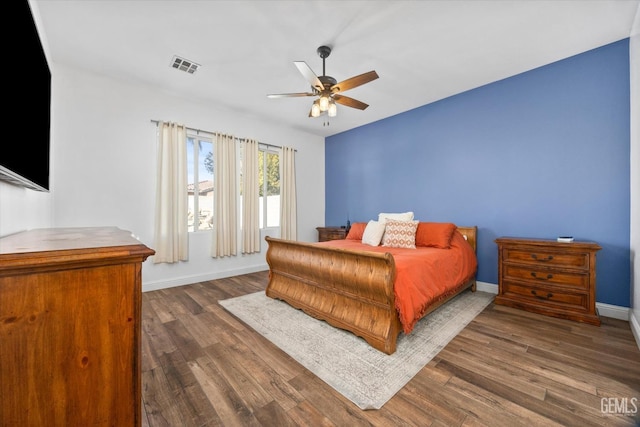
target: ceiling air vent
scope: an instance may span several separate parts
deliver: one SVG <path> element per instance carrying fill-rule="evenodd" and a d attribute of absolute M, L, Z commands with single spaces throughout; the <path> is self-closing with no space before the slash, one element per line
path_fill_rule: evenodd
<path fill-rule="evenodd" d="M 174 56 L 172 62 L 171 66 L 176 69 L 184 71 L 190 74 L 194 74 L 198 69 L 200 65 L 192 61 L 181 58 L 177 56 Z"/>

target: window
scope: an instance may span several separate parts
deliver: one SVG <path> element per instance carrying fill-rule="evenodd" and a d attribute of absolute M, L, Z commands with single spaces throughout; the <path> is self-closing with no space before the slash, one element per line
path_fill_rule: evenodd
<path fill-rule="evenodd" d="M 214 187 L 213 189 L 214 178 L 213 174 L 214 168 L 213 143 L 211 139 L 201 136 L 187 135 L 188 205 L 188 231 L 191 232 L 202 230 L 209 230 L 213 228 L 214 200 Z"/>
<path fill-rule="evenodd" d="M 276 227 L 280 227 L 280 179 L 279 156 L 278 152 L 266 150 L 261 148 L 259 151 L 259 184 L 260 228 Z"/>
<path fill-rule="evenodd" d="M 213 229 L 214 204 L 214 159 L 212 139 L 206 136 L 189 134 L 187 138 L 188 200 L 188 231 L 193 232 Z M 260 228 L 279 227 L 280 223 L 280 181 L 279 152 L 260 148 L 258 153 L 259 203 Z M 242 179 L 240 179 L 240 203 L 242 203 Z M 242 158 L 240 158 L 240 178 L 242 175 Z"/>

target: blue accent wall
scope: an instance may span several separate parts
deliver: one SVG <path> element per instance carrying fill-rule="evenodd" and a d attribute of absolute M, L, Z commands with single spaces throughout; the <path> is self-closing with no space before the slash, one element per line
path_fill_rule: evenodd
<path fill-rule="evenodd" d="M 326 225 L 344 225 L 346 221 L 363 222 L 377 218 L 378 213 L 414 211 L 416 219 L 478 226 L 478 280 L 497 284 L 497 237 L 510 236 L 554 239 L 560 235 L 572 235 L 577 240 L 595 241 L 603 247 L 597 254 L 597 302 L 630 307 L 630 119 L 629 40 L 625 39 L 617 42 L 330 137 L 326 138 Z"/>

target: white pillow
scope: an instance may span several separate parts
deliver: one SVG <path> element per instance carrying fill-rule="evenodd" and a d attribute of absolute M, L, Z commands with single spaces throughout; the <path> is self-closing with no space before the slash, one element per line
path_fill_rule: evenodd
<path fill-rule="evenodd" d="M 373 246 L 378 246 L 380 243 L 383 235 L 385 231 L 385 222 L 370 220 L 365 228 L 362 239 L 362 243 Z"/>
<path fill-rule="evenodd" d="M 379 213 L 378 219 L 378 221 L 383 222 L 384 222 L 388 219 L 402 221 L 412 221 L 414 218 L 414 212 L 406 212 L 404 213 Z"/>

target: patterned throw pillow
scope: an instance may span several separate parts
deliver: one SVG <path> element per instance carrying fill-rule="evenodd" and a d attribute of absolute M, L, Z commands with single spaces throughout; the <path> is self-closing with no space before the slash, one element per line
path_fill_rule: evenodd
<path fill-rule="evenodd" d="M 385 231 L 382 242 L 382 245 L 387 247 L 406 248 L 416 248 L 415 241 L 415 236 L 419 221 L 400 221 L 388 219 L 386 221 Z"/>

